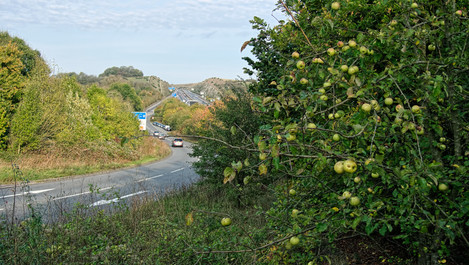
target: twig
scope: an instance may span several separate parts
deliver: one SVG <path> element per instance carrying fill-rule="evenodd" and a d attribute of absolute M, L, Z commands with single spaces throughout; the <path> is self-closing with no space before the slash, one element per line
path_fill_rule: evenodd
<path fill-rule="evenodd" d="M 311 43 L 309 39 L 301 27 L 299 23 L 293 15 L 289 8 L 288 8 L 284 2 L 285 1 L 280 0 L 281 3 L 290 15 L 295 22 L 296 24 L 299 28 L 302 33 L 310 46 L 314 48 L 314 47 Z"/>

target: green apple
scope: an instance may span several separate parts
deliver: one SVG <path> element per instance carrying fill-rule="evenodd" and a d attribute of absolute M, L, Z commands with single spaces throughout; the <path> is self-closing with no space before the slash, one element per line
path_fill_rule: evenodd
<path fill-rule="evenodd" d="M 411 8 L 415 8 L 413 9 L 418 8 L 418 4 L 414 2 L 414 3 L 411 4 Z"/>
<path fill-rule="evenodd" d="M 295 209 L 293 209 L 291 215 L 294 219 L 295 218 L 298 216 L 299 210 Z"/>
<path fill-rule="evenodd" d="M 344 173 L 345 169 L 344 171 L 344 163 L 343 161 L 339 161 L 335 163 L 334 167 L 334 171 L 339 174 L 340 174 Z"/>
<path fill-rule="evenodd" d="M 462 16 L 462 10 L 457 10 L 455 13 L 456 15 L 461 16 Z"/>
<path fill-rule="evenodd" d="M 334 142 L 335 141 L 339 141 L 340 139 L 340 135 L 338 134 L 334 134 L 333 137 Z"/>
<path fill-rule="evenodd" d="M 318 127 L 313 123 L 308 123 L 307 128 L 310 129 L 315 129 Z"/>
<path fill-rule="evenodd" d="M 294 236 L 295 237 L 291 237 L 290 240 L 290 244 L 294 246 L 299 244 L 300 240 L 298 237 Z"/>
<path fill-rule="evenodd" d="M 420 110 L 420 106 L 416 105 L 413 105 L 411 109 L 413 113 L 420 113 L 421 109 Z"/>
<path fill-rule="evenodd" d="M 417 135 L 423 135 L 424 133 L 424 128 L 421 126 L 417 126 L 417 130 L 416 131 Z"/>
<path fill-rule="evenodd" d="M 333 119 L 335 118 L 335 115 L 332 113 L 331 112 L 328 116 L 328 118 L 332 120 Z"/>
<path fill-rule="evenodd" d="M 388 106 L 393 104 L 393 98 L 387 97 L 389 98 L 385 98 L 385 104 L 388 105 Z"/>
<path fill-rule="evenodd" d="M 344 52 L 350 49 L 350 46 L 346 45 L 342 47 L 342 51 Z"/>
<path fill-rule="evenodd" d="M 334 2 L 331 4 L 331 8 L 334 10 L 338 10 L 340 7 L 340 3 L 338 2 Z"/>
<path fill-rule="evenodd" d="M 295 51 L 295 52 L 292 53 L 292 58 L 297 59 L 299 59 L 300 55 L 299 53 Z"/>
<path fill-rule="evenodd" d="M 378 178 L 380 176 L 379 173 L 375 172 L 372 172 L 371 175 L 373 178 Z"/>
<path fill-rule="evenodd" d="M 338 41 L 337 46 L 340 48 L 344 46 L 344 42 L 342 41 Z"/>
<path fill-rule="evenodd" d="M 321 95 L 320 98 L 321 100 L 326 101 L 328 100 L 328 97 L 325 95 Z"/>
<path fill-rule="evenodd" d="M 328 81 L 324 83 L 323 86 L 324 87 L 330 87 L 332 84 Z"/>
<path fill-rule="evenodd" d="M 390 23 L 391 26 L 395 26 L 399 23 L 395 20 L 392 20 Z"/>
<path fill-rule="evenodd" d="M 404 110 L 404 107 L 402 105 L 398 104 L 398 106 L 397 104 L 395 108 L 397 112 L 400 112 Z"/>
<path fill-rule="evenodd" d="M 347 65 L 342 65 L 341 64 L 340 69 L 342 72 L 347 72 L 349 68 Z"/>
<path fill-rule="evenodd" d="M 430 51 L 434 51 L 436 49 L 435 45 L 431 44 L 429 45 L 428 46 L 428 50 Z"/>
<path fill-rule="evenodd" d="M 290 195 L 292 196 L 296 195 L 296 190 L 294 189 L 290 189 L 289 192 Z"/>
<path fill-rule="evenodd" d="M 319 64 L 323 64 L 325 62 L 320 58 L 313 58 L 312 62 L 315 63 Z"/>
<path fill-rule="evenodd" d="M 320 88 L 318 91 L 319 93 L 323 94 L 327 91 L 323 88 Z"/>
<path fill-rule="evenodd" d="M 364 103 L 361 107 L 362 110 L 368 113 L 369 112 L 370 112 L 372 108 L 370 104 L 366 103 Z"/>
<path fill-rule="evenodd" d="M 300 70 L 305 68 L 305 62 L 301 60 L 299 61 L 298 61 L 296 65 L 299 70 L 300 68 Z"/>
<path fill-rule="evenodd" d="M 351 48 L 355 48 L 357 45 L 357 44 L 354 40 L 350 40 L 348 43 L 348 44 Z"/>
<path fill-rule="evenodd" d="M 300 83 L 304 85 L 308 84 L 308 79 L 304 78 L 301 78 L 300 81 Z"/>
<path fill-rule="evenodd" d="M 348 74 L 352 75 L 358 72 L 359 70 L 360 69 L 356 66 L 352 66 L 348 68 Z"/>
<path fill-rule="evenodd" d="M 355 206 L 359 205 L 360 203 L 360 199 L 358 197 L 354 196 L 355 197 L 351 197 L 350 200 L 350 205 Z"/>
<path fill-rule="evenodd" d="M 446 142 L 446 138 L 444 137 L 440 137 L 439 141 L 443 143 L 444 142 Z"/>
<path fill-rule="evenodd" d="M 354 182 L 356 183 L 360 183 L 361 179 L 361 178 L 357 176 L 357 177 L 354 178 Z"/>
<path fill-rule="evenodd" d="M 440 191 L 444 191 L 448 190 L 449 186 L 444 183 L 440 183 L 438 186 L 438 188 Z"/>
<path fill-rule="evenodd" d="M 229 226 L 232 222 L 230 218 L 226 217 L 224 217 L 223 219 L 222 217 L 221 224 L 224 226 Z"/>
<path fill-rule="evenodd" d="M 328 55 L 330 56 L 334 56 L 336 52 L 334 48 L 329 48 L 327 51 Z"/>
<path fill-rule="evenodd" d="M 352 194 L 348 191 L 347 191 L 343 192 L 343 193 L 342 197 L 346 199 L 352 198 L 351 197 Z"/>
<path fill-rule="evenodd" d="M 349 159 L 343 162 L 343 168 L 345 172 L 352 173 L 356 171 L 357 169 L 357 164 L 352 160 Z"/>
<path fill-rule="evenodd" d="M 361 54 L 367 54 L 368 52 L 368 48 L 367 48 L 363 46 L 361 46 L 359 50 Z"/>

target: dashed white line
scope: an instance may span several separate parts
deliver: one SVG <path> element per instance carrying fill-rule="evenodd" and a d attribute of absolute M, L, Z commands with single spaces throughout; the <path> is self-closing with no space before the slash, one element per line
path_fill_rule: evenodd
<path fill-rule="evenodd" d="M 94 203 L 90 205 L 90 207 L 104 205 L 106 204 L 118 202 L 119 200 L 130 197 L 144 193 L 146 193 L 146 191 L 138 191 L 140 192 L 130 194 L 117 198 L 110 200 L 101 200 Z"/>
<path fill-rule="evenodd" d="M 89 191 L 85 192 L 76 194 L 68 195 L 60 197 L 55 198 L 52 200 L 58 200 L 68 198 L 79 196 L 87 194 L 92 193 L 91 191 Z M 102 191 L 107 190 L 113 188 L 111 187 L 107 187 L 105 188 L 99 189 L 99 191 Z"/>
<path fill-rule="evenodd" d="M 175 173 L 184 169 L 185 168 L 179 168 L 181 169 L 174 170 L 169 173 Z"/>
<path fill-rule="evenodd" d="M 2 198 L 7 198 L 17 196 L 23 196 L 29 194 L 37 194 L 50 191 L 55 189 L 53 188 L 51 189 L 39 190 L 26 192 L 15 194 L 3 196 Z"/>
<path fill-rule="evenodd" d="M 157 175 L 152 177 L 141 179 L 135 182 L 141 182 L 157 178 L 162 176 L 165 174 L 159 174 L 161 175 Z"/>

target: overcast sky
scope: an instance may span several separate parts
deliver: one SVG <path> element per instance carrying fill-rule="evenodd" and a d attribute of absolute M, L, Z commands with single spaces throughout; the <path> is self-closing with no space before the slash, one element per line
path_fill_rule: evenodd
<path fill-rule="evenodd" d="M 30 47 L 40 51 L 55 73 L 74 72 L 78 73 L 83 72 L 89 75 L 98 75 L 111 66 L 130 66 L 143 71 L 145 76 L 155 75 L 172 84 L 199 82 L 211 77 L 216 77 L 232 79 L 247 78 L 242 69 L 248 65 L 241 57 L 252 55 L 247 51 L 239 52 L 243 42 L 258 35 L 249 22 L 255 16 L 261 17 L 273 26 L 282 16 L 279 11 L 273 12 L 277 0 L 50 0 L 0 0 L 0 30 L 5 31 L 26 41 Z"/>

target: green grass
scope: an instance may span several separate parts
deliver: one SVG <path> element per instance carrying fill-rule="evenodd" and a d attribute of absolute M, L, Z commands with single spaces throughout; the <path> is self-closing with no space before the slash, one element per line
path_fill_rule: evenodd
<path fill-rule="evenodd" d="M 222 191 L 203 185 L 196 185 L 178 192 L 174 192 L 162 198 L 151 196 L 141 200 L 134 200 L 129 207 L 123 205 L 118 212 L 112 215 L 107 215 L 102 211 L 78 205 L 63 223 L 44 225 L 39 217 L 31 218 L 18 225 L 0 223 L 0 264 L 198 264 L 257 264 L 257 257 L 248 249 L 257 247 L 267 241 L 267 235 L 263 233 L 264 216 L 256 214 L 256 210 L 236 207 L 234 201 Z M 220 220 L 226 216 L 231 217 L 234 222 L 229 226 L 222 226 Z M 211 250 L 233 250 L 228 253 L 209 253 Z M 190 212 L 194 221 L 187 226 L 186 218 Z M 267 198 L 258 197 L 265 207 L 269 205 Z M 248 250 L 239 254 L 235 251 Z"/>
<path fill-rule="evenodd" d="M 100 165 L 72 166 L 66 166 L 61 168 L 47 169 L 22 169 L 22 174 L 30 181 L 34 181 L 71 176 L 90 174 L 94 173 L 101 172 L 108 170 L 112 170 L 131 167 L 138 166 L 148 163 L 156 161 L 161 159 L 163 157 L 145 156 L 138 160 L 125 163 L 111 163 Z M 14 173 L 11 167 L 4 167 L 0 169 L 0 184 L 10 183 L 14 182 Z"/>

